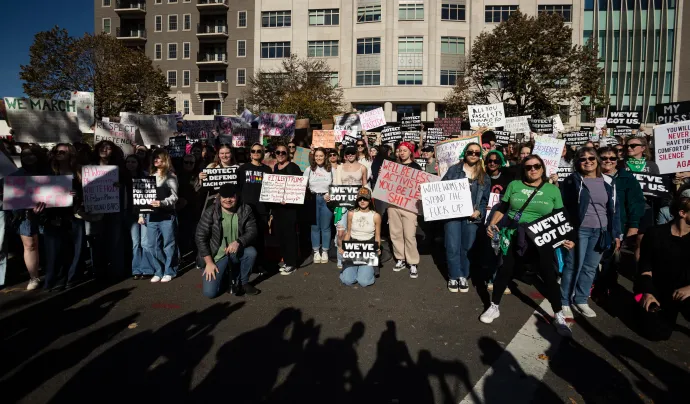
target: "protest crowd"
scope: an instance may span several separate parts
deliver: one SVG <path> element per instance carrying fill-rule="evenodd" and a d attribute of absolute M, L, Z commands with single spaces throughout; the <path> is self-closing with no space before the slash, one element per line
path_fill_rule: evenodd
<path fill-rule="evenodd" d="M 490 324 L 511 309 L 500 303 L 518 277 L 540 277 L 553 312 L 552 324 L 563 337 L 572 335 L 568 319 L 575 315 L 596 317 L 589 300 L 606 301 L 618 284 L 618 273 L 632 273 L 641 330 L 649 339 L 669 339 L 679 312 L 690 319 L 690 177 L 690 121 L 644 128 L 634 116 L 627 125 L 613 124 L 567 132 L 559 118 L 537 119 L 504 116 L 502 104 L 469 107 L 470 130 L 462 131 L 457 118 L 439 119 L 429 128 L 417 117 L 406 117 L 394 126 L 385 122 L 382 111 L 347 114 L 297 136 L 294 115 L 244 113 L 241 117 L 216 117 L 200 129 L 176 116 L 171 129 L 157 142 L 147 135 L 143 121 L 98 121 L 93 146 L 86 141 L 56 142 L 51 148 L 23 140 L 20 126 L 13 127 L 14 139 L 0 142 L 3 165 L 11 165 L 18 153 L 21 164 L 3 174 L 3 209 L 0 213 L 4 239 L 1 267 L 3 281 L 9 248 L 13 244 L 30 277 L 27 289 L 63 290 L 92 277 L 114 282 L 127 277 L 152 283 L 174 282 L 177 275 L 202 277 L 203 295 L 214 299 L 226 291 L 235 295 L 259 295 L 250 276 L 275 272 L 287 277 L 309 264 L 334 264 L 333 281 L 367 288 L 405 270 L 413 280 L 433 269 L 420 267 L 420 250 L 442 257 L 449 292 L 468 292 L 471 286 L 491 292 L 491 302 L 478 320 Z"/>

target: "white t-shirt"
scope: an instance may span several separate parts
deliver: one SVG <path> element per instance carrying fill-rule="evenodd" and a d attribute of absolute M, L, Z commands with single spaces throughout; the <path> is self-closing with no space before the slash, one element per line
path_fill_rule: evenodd
<path fill-rule="evenodd" d="M 306 169 L 303 175 L 306 178 L 308 178 L 308 184 L 309 190 L 313 193 L 323 194 L 329 192 L 329 187 L 333 181 L 333 170 L 330 172 L 326 171 L 323 167 L 318 167 L 313 172 L 310 167 Z"/>

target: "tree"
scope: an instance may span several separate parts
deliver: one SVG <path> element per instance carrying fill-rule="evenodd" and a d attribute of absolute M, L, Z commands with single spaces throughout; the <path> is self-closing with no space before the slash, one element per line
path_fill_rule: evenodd
<path fill-rule="evenodd" d="M 268 112 L 296 114 L 298 119 L 307 118 L 313 121 L 318 121 L 331 118 L 343 110 L 343 92 L 341 87 L 332 85 L 330 78 L 330 68 L 325 61 L 317 59 L 300 59 L 294 54 L 284 60 L 280 69 L 269 71 L 258 71 L 254 77 L 250 77 L 244 96 L 247 107 L 256 113 L 261 112 Z"/>
<path fill-rule="evenodd" d="M 125 47 L 113 36 L 105 34 L 94 35 L 86 34 L 81 38 L 70 37 L 66 30 L 55 27 L 49 31 L 40 32 L 35 35 L 34 43 L 30 47 L 30 64 L 21 66 L 20 78 L 24 80 L 23 88 L 26 94 L 34 98 L 46 98 L 69 99 L 71 91 L 83 91 L 94 92 L 95 102 L 95 112 L 97 117 L 116 116 L 121 112 L 133 112 L 145 114 L 161 114 L 174 112 L 172 100 L 168 95 L 170 91 L 164 75 L 143 52 Z"/>
<path fill-rule="evenodd" d="M 469 104 L 484 104 L 504 102 L 507 115 L 531 115 L 535 117 L 546 117 L 560 112 L 560 105 L 578 106 L 591 99 L 590 105 L 608 105 L 608 98 L 602 90 L 603 69 L 598 67 L 597 48 L 590 45 L 584 46 L 572 45 L 572 29 L 564 24 L 560 14 L 541 13 L 536 17 L 530 17 L 518 11 L 507 20 L 497 25 L 492 32 L 482 32 L 475 41 L 465 63 L 465 76 L 459 77 L 453 91 L 445 98 L 447 110 L 461 116 L 465 115 Z M 572 114 L 577 114 L 577 108 L 570 108 Z"/>

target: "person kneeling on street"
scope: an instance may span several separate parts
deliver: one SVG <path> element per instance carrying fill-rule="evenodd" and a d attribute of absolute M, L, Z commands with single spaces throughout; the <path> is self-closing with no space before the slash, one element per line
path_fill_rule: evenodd
<path fill-rule="evenodd" d="M 230 293 L 237 294 L 243 292 L 248 295 L 255 295 L 261 292 L 249 283 L 249 277 L 257 255 L 256 249 L 252 245 L 257 238 L 258 233 L 256 221 L 250 207 L 240 202 L 236 185 L 226 184 L 220 187 L 219 195 L 213 204 L 204 211 L 197 226 L 195 238 L 199 254 L 206 266 L 203 272 L 203 292 L 206 297 L 213 298 L 219 295 L 224 285 L 223 281 L 230 281 Z M 236 273 L 239 265 L 239 274 Z"/>
<path fill-rule="evenodd" d="M 359 192 L 357 197 L 355 210 L 347 213 L 347 232 L 343 240 L 345 242 L 352 240 L 367 242 L 374 241 L 378 247 L 377 254 L 380 255 L 381 229 L 381 216 L 374 210 L 371 193 L 367 188 L 362 187 Z M 342 283 L 349 286 L 357 283 L 363 287 L 372 285 L 375 281 L 375 271 L 373 266 L 369 265 L 360 265 L 355 263 L 351 260 L 344 260 L 345 268 L 340 275 L 340 279 Z M 340 254 L 344 253 L 341 245 Z"/>

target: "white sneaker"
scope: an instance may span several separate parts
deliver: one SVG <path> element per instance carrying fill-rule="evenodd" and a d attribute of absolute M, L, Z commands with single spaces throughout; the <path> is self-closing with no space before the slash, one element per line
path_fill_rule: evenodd
<path fill-rule="evenodd" d="M 316 264 L 320 264 L 322 263 L 321 256 L 319 252 L 320 251 L 314 251 L 313 259 L 313 263 Z"/>
<path fill-rule="evenodd" d="M 40 278 L 31 278 L 27 286 L 26 290 L 29 291 L 37 289 L 40 283 Z"/>
<path fill-rule="evenodd" d="M 418 274 L 417 265 L 411 265 L 410 268 L 410 278 L 414 279 L 418 278 Z"/>
<path fill-rule="evenodd" d="M 584 316 L 589 318 L 593 318 L 597 316 L 595 311 L 590 308 L 588 304 L 575 304 L 575 307 L 578 312 Z"/>
<path fill-rule="evenodd" d="M 491 303 L 491 305 L 479 318 L 481 322 L 487 324 L 492 323 L 494 319 L 498 318 L 500 315 L 499 306 L 493 303 Z"/>
<path fill-rule="evenodd" d="M 552 323 L 559 335 L 563 337 L 572 338 L 572 332 L 570 328 L 562 311 L 560 311 L 555 315 Z"/>
<path fill-rule="evenodd" d="M 459 289 L 459 285 L 458 280 L 454 279 L 449 279 L 448 284 L 448 290 L 453 293 L 457 293 Z"/>
<path fill-rule="evenodd" d="M 161 280 L 161 282 L 166 283 L 171 281 L 172 280 L 172 276 L 168 275 L 164 275 Z"/>
<path fill-rule="evenodd" d="M 573 314 L 570 306 L 562 306 L 562 310 L 561 311 L 566 319 L 574 319 Z"/>
<path fill-rule="evenodd" d="M 328 252 L 326 251 L 322 251 L 321 256 L 321 262 L 322 264 L 326 264 L 330 262 L 329 261 Z"/>
<path fill-rule="evenodd" d="M 393 269 L 395 272 L 399 272 L 400 271 L 406 267 L 406 264 L 404 260 L 398 260 L 396 264 L 393 268 Z"/>
<path fill-rule="evenodd" d="M 152 283 L 156 283 L 161 281 L 161 277 L 157 276 L 153 276 L 150 281 Z"/>
<path fill-rule="evenodd" d="M 459 285 L 459 291 L 462 293 L 467 293 L 469 290 L 469 285 L 467 279 L 463 277 L 462 277 L 458 279 Z"/>

